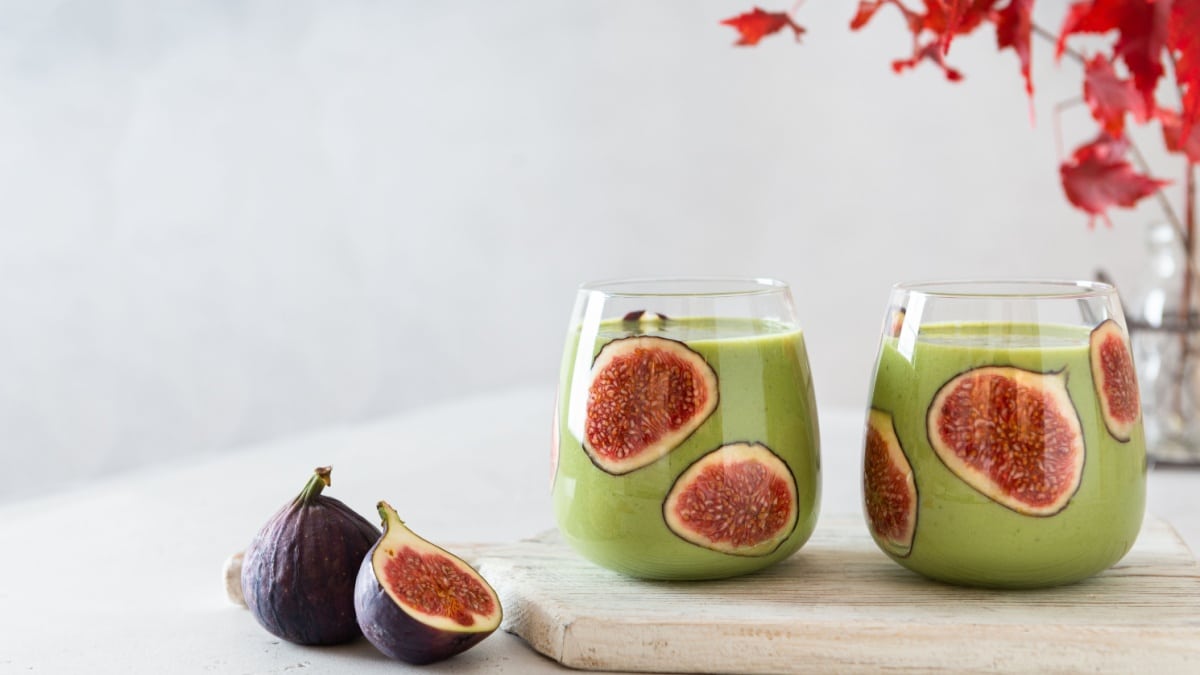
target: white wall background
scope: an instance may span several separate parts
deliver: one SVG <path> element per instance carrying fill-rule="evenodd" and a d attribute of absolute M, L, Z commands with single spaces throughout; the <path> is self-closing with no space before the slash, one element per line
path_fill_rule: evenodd
<path fill-rule="evenodd" d="M 586 279 L 632 275 L 768 275 L 791 282 L 807 330 L 819 396 L 826 405 L 863 406 L 887 289 L 897 279 L 983 275 L 1089 277 L 1098 265 L 1134 281 L 1141 266 L 1143 227 L 1159 216 L 1152 207 L 1116 214 L 1117 228 L 1090 232 L 1058 188 L 1052 105 L 1078 95 L 1081 74 L 1072 62 L 1055 67 L 1046 44 L 1035 44 L 1037 126 L 1032 128 L 1014 54 L 997 54 L 990 32 L 956 43 L 951 57 L 968 78 L 954 86 L 929 66 L 897 78 L 887 65 L 909 45 L 898 16 L 887 9 L 861 34 L 847 30 L 856 3 L 812 0 L 798 14 L 809 30 L 802 46 L 780 36 L 752 50 L 732 48 L 734 33 L 717 21 L 751 7 L 751 2 L 553 0 L 417 2 L 8 0 L 0 2 L 0 450 L 7 469 L 0 500 L 46 492 L 97 475 L 329 425 L 387 415 L 419 404 L 522 384 L 552 384 L 575 285 Z M 1065 116 L 1064 134 L 1071 145 L 1093 132 L 1078 108 Z M 1042 22 L 1057 28 L 1059 3 L 1042 3 Z"/>

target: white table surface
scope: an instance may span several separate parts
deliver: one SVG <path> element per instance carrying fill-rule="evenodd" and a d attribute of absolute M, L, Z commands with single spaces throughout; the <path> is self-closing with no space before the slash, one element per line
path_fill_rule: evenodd
<path fill-rule="evenodd" d="M 246 610 L 225 600 L 221 564 L 230 553 L 242 549 L 265 520 L 300 490 L 315 465 L 332 464 L 333 484 L 326 490 L 373 520 L 374 503 L 384 498 L 394 505 L 412 528 L 435 542 L 507 542 L 554 527 L 550 510 L 548 446 L 553 391 L 525 387 L 421 409 L 380 422 L 330 430 L 195 461 L 106 480 L 81 490 L 0 506 L 0 673 L 281 673 L 285 671 L 359 673 L 534 673 L 571 672 L 533 652 L 518 638 L 500 631 L 470 651 L 439 664 L 417 668 L 387 660 L 363 640 L 339 648 L 300 647 L 279 640 L 261 629 Z M 860 514 L 858 470 L 863 412 L 831 408 L 822 412 L 823 514 Z M 1200 470 L 1152 470 L 1148 510 L 1172 523 L 1194 551 L 1200 541 Z"/>

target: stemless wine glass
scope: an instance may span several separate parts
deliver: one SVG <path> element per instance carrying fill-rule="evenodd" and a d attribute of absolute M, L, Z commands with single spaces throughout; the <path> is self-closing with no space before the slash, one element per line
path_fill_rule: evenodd
<path fill-rule="evenodd" d="M 1099 283 L 1059 281 L 978 281 L 899 284 L 893 288 L 876 367 L 864 443 L 864 509 L 873 538 L 881 549 L 900 564 L 927 577 L 956 584 L 993 587 L 1038 587 L 1074 582 L 1109 568 L 1129 550 L 1139 531 L 1144 513 L 1146 462 L 1138 393 L 1123 313 L 1113 287 Z"/>
<path fill-rule="evenodd" d="M 808 539 L 816 523 L 819 500 L 819 444 L 815 402 L 806 350 L 787 285 L 764 279 L 691 278 L 628 280 L 590 283 L 580 286 L 563 356 L 553 447 L 553 504 L 560 533 L 575 550 L 597 564 L 635 577 L 663 579 L 722 578 L 758 570 L 790 556 Z"/>

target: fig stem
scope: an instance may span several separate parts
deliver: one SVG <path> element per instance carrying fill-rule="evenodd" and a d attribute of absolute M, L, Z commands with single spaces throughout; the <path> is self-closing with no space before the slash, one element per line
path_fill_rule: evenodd
<path fill-rule="evenodd" d="M 309 503 L 321 494 L 324 487 L 331 485 L 331 468 L 330 466 L 316 468 L 303 489 L 297 498 L 298 502 Z"/>
<path fill-rule="evenodd" d="M 404 525 L 403 521 L 398 515 L 392 506 L 385 501 L 380 500 L 377 504 L 377 510 L 382 520 L 382 525 L 385 536 L 392 524 Z"/>

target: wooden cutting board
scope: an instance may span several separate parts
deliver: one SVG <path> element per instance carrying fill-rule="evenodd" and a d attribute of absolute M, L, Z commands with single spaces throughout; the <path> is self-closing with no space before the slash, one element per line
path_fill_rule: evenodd
<path fill-rule="evenodd" d="M 505 612 L 504 629 L 525 639 L 535 650 L 572 668 L 658 672 L 749 673 L 922 671 L 985 672 L 1093 672 L 1200 673 L 1200 565 L 1175 532 L 1163 521 L 1149 517 L 1134 548 L 1116 567 L 1094 578 L 1066 587 L 1034 591 L 992 591 L 954 587 L 928 581 L 896 565 L 876 549 L 859 518 L 825 518 L 803 550 L 784 562 L 756 575 L 714 582 L 656 582 L 635 580 L 601 569 L 580 558 L 552 533 L 534 540 L 479 551 L 474 561 L 500 594 Z"/>

